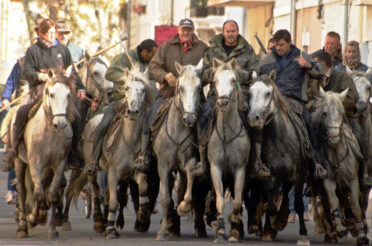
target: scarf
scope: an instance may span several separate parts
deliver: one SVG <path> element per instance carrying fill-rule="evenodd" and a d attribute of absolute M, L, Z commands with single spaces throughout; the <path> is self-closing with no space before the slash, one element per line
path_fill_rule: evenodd
<path fill-rule="evenodd" d="M 360 61 L 358 59 L 354 59 L 350 61 L 349 59 L 344 56 L 343 63 L 344 65 L 349 67 L 351 70 L 355 70 L 360 64 Z"/>

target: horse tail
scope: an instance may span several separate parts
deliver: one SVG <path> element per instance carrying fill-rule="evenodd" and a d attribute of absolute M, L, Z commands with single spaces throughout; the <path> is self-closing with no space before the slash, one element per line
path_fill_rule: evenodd
<path fill-rule="evenodd" d="M 75 180 L 71 182 L 66 191 L 66 199 L 68 200 L 72 200 L 72 198 L 76 207 L 77 205 L 77 201 L 79 197 L 80 193 L 83 189 L 85 185 L 86 185 L 88 181 L 88 177 L 86 172 L 83 171 Z"/>

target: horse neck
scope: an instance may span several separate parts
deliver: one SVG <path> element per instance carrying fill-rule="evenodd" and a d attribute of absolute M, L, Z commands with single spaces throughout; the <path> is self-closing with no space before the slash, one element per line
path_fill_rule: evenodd
<path fill-rule="evenodd" d="M 189 131 L 189 128 L 185 126 L 182 120 L 183 115 L 176 104 L 176 100 L 173 99 L 173 102 L 172 102 L 168 113 L 167 122 L 166 126 L 171 134 L 173 133 L 177 133 L 177 135 L 182 132 L 187 131 Z"/>
<path fill-rule="evenodd" d="M 241 127 L 242 122 L 238 111 L 238 100 L 236 99 L 235 101 L 231 101 L 231 103 L 230 110 L 226 111 L 222 112 L 224 111 L 217 110 L 217 114 L 216 127 L 217 127 L 219 132 L 223 132 L 227 135 L 233 135 L 237 133 Z"/>
<path fill-rule="evenodd" d="M 279 135 L 279 141 L 282 141 L 282 136 L 284 135 L 288 137 L 291 135 L 289 133 L 292 129 L 294 132 L 294 127 L 292 122 L 290 120 L 287 112 L 279 105 L 279 102 L 275 97 L 274 102 L 274 111 L 271 122 L 264 128 L 269 129 L 270 129 L 270 134 L 274 139 L 274 136 Z"/>

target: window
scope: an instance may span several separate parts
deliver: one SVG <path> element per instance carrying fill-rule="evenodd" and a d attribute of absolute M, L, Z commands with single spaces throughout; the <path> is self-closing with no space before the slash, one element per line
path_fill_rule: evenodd
<path fill-rule="evenodd" d="M 224 7 L 207 7 L 207 1 L 209 0 L 190 0 L 190 16 L 193 17 L 206 17 L 210 15 L 214 15 L 223 16 L 224 14 Z"/>

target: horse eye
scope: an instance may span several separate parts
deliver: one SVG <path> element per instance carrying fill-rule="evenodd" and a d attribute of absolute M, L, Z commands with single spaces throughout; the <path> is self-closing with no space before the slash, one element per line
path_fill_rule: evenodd
<path fill-rule="evenodd" d="M 266 97 L 269 97 L 271 94 L 271 92 L 267 92 L 266 95 Z"/>
<path fill-rule="evenodd" d="M 325 117 L 327 116 L 327 112 L 323 112 L 322 114 L 324 118 Z"/>
<path fill-rule="evenodd" d="M 235 83 L 236 79 L 234 78 L 232 78 L 231 81 L 231 83 Z"/>
<path fill-rule="evenodd" d="M 124 91 L 128 91 L 129 89 L 130 88 L 126 87 L 125 86 Z"/>
<path fill-rule="evenodd" d="M 182 93 L 184 90 L 184 89 L 181 85 L 180 90 Z"/>
<path fill-rule="evenodd" d="M 53 94 L 52 92 L 50 95 L 51 98 L 54 98 L 55 96 L 54 92 Z"/>
<path fill-rule="evenodd" d="M 98 76 L 99 74 L 100 73 L 96 71 L 94 72 L 93 73 L 94 76 Z"/>

